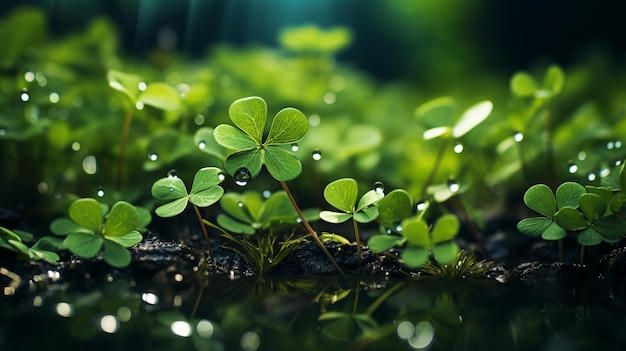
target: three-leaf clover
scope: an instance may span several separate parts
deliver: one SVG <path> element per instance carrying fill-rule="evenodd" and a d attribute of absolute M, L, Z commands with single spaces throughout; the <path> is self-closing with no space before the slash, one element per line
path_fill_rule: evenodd
<path fill-rule="evenodd" d="M 388 233 L 372 236 L 368 242 L 368 245 L 372 252 L 379 253 L 383 252 L 393 247 L 404 244 L 406 240 L 403 236 L 391 234 L 394 232 L 402 234 L 403 230 L 402 221 L 412 216 L 412 201 L 410 195 L 404 189 L 395 189 L 385 196 L 377 205 L 379 213 L 378 220 L 382 227 L 387 229 Z"/>
<path fill-rule="evenodd" d="M 456 257 L 459 251 L 459 247 L 453 240 L 457 234 L 460 226 L 457 217 L 451 214 L 447 214 L 440 217 L 435 223 L 431 232 L 429 232 L 429 227 L 421 218 L 413 217 L 404 221 L 402 234 L 408 244 L 400 256 L 407 267 L 417 267 L 421 266 L 427 262 L 431 254 L 439 263 L 446 264 L 452 262 Z"/>
<path fill-rule="evenodd" d="M 97 200 L 89 198 L 75 200 L 69 207 L 69 218 L 61 218 L 52 222 L 50 228 L 53 233 L 59 235 L 67 235 L 63 243 L 64 247 L 68 249 L 73 253 L 82 258 L 91 258 L 98 254 L 104 245 L 104 251 L 103 255 L 105 262 L 114 267 L 125 267 L 131 262 L 131 256 L 127 248 L 139 243 L 144 237 L 136 230 L 139 224 L 139 213 L 133 205 L 122 201 L 115 203 L 106 216 L 107 206 L 100 204 Z"/>
<path fill-rule="evenodd" d="M 573 182 L 566 182 L 558 187 L 556 193 L 556 198 L 549 186 L 542 184 L 537 184 L 529 188 L 524 195 L 524 203 L 532 210 L 544 216 L 545 217 L 535 217 L 523 219 L 518 223 L 517 227 L 520 232 L 533 237 L 540 236 L 546 240 L 559 240 L 566 236 L 566 230 L 556 222 L 556 218 L 560 217 L 559 222 L 568 228 L 578 227 L 585 224 L 580 222 L 577 216 L 572 215 L 572 211 L 579 207 L 579 200 L 581 195 L 585 193 L 585 188 L 580 184 Z"/>
<path fill-rule="evenodd" d="M 331 223 L 342 223 L 350 219 L 353 219 L 354 232 L 357 243 L 357 253 L 360 261 L 361 256 L 361 243 L 357 223 L 367 223 L 376 219 L 379 214 L 378 208 L 374 204 L 382 199 L 384 195 L 382 188 L 370 190 L 363 195 L 357 203 L 358 191 L 358 185 L 356 180 L 351 178 L 342 178 L 329 183 L 324 190 L 324 197 L 326 201 L 342 212 L 328 211 L 320 211 L 320 218 L 325 221 Z"/>
<path fill-rule="evenodd" d="M 189 202 L 200 207 L 206 207 L 211 205 L 220 200 L 224 193 L 223 187 L 217 185 L 225 179 L 223 171 L 215 167 L 204 167 L 197 171 L 194 178 L 191 189 L 189 193 L 182 179 L 172 175 L 160 179 L 155 182 L 151 189 L 152 196 L 160 200 L 170 201 L 156 208 L 155 213 L 161 217 L 172 217 L 181 213 L 187 206 Z"/>
<path fill-rule="evenodd" d="M 57 253 L 49 250 L 59 248 L 59 244 L 55 238 L 47 237 L 48 236 L 40 238 L 32 247 L 28 247 L 24 242 L 29 242 L 33 240 L 33 235 L 24 231 L 16 230 L 9 230 L 8 228 L 0 227 L 0 248 L 4 248 L 18 253 L 22 257 L 33 260 L 44 260 L 48 262 L 55 262 L 59 260 L 59 257 Z"/>
<path fill-rule="evenodd" d="M 235 151 L 226 158 L 224 168 L 239 183 L 244 184 L 259 174 L 263 163 L 273 178 L 280 181 L 285 181 L 294 179 L 301 173 L 302 165 L 295 155 L 284 149 L 283 145 L 292 144 L 302 139 L 308 130 L 308 121 L 305 115 L 295 108 L 284 108 L 276 114 L 273 120 L 267 137 L 263 139 L 267 115 L 267 104 L 261 97 L 248 97 L 237 100 L 230 105 L 229 112 L 230 119 L 236 127 L 225 124 L 218 125 L 214 131 L 215 140 L 221 145 Z"/>

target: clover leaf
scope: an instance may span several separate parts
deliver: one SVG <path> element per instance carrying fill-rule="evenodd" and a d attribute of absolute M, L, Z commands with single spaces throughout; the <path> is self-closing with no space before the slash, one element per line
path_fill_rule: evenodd
<path fill-rule="evenodd" d="M 40 238 L 35 244 L 30 247 L 23 243 L 33 241 L 33 235 L 29 233 L 18 230 L 9 230 L 8 228 L 0 227 L 0 247 L 18 253 L 18 256 L 23 258 L 39 260 L 43 260 L 52 263 L 59 260 L 58 254 L 51 250 L 58 249 L 60 245 L 54 238 L 48 237 Z"/>
<path fill-rule="evenodd" d="M 63 246 L 78 256 L 84 258 L 91 258 L 95 256 L 104 248 L 103 258 L 108 264 L 115 267 L 124 267 L 130 264 L 131 256 L 127 248 L 136 244 L 144 238 L 136 229 L 139 225 L 140 216 L 136 208 L 127 202 L 120 201 L 114 204 L 105 217 L 107 207 L 100 204 L 97 200 L 89 198 L 75 200 L 69 207 L 69 218 L 60 218 L 51 223 L 50 228 L 53 233 L 59 235 L 66 235 Z"/>
<path fill-rule="evenodd" d="M 396 189 L 387 194 L 377 205 L 379 212 L 378 221 L 382 227 L 386 228 L 387 233 L 373 236 L 368 240 L 368 246 L 372 252 L 379 253 L 386 251 L 395 246 L 401 246 L 407 241 L 404 236 L 392 234 L 392 232 L 401 233 L 403 229 L 402 222 L 403 220 L 412 216 L 413 212 L 413 205 L 410 195 L 404 189 Z"/>
<path fill-rule="evenodd" d="M 218 125 L 213 132 L 215 140 L 224 147 L 235 151 L 226 158 L 224 165 L 225 170 L 238 181 L 246 177 L 245 183 L 259 174 L 263 163 L 272 177 L 280 181 L 285 181 L 294 179 L 301 173 L 302 165 L 295 155 L 281 147 L 286 144 L 292 144 L 302 139 L 308 130 L 308 122 L 303 113 L 294 108 L 284 108 L 276 114 L 273 120 L 267 137 L 263 140 L 264 133 L 267 116 L 267 105 L 261 97 L 248 97 L 237 100 L 230 105 L 229 112 L 230 119 L 236 127 L 225 124 Z"/>
<path fill-rule="evenodd" d="M 520 221 L 517 226 L 518 230 L 523 233 L 530 236 L 540 236 L 546 240 L 559 240 L 566 236 L 566 228 L 579 228 L 581 223 L 579 217 L 571 211 L 579 207 L 579 200 L 581 195 L 585 193 L 585 188 L 580 184 L 573 182 L 565 182 L 557 188 L 556 197 L 548 186 L 543 184 L 538 184 L 529 188 L 524 195 L 524 203 L 531 209 L 545 217 L 537 217 L 527 218 Z M 555 220 L 557 216 L 560 218 L 559 223 Z"/>
<path fill-rule="evenodd" d="M 404 264 L 413 268 L 421 266 L 427 262 L 431 254 L 439 263 L 446 264 L 452 262 L 460 250 L 458 246 L 453 240 L 459 230 L 460 225 L 456 216 L 449 214 L 445 214 L 436 221 L 431 233 L 427 224 L 420 218 L 414 217 L 407 220 L 403 223 L 403 235 L 406 239 L 408 245 L 401 255 Z"/>
<path fill-rule="evenodd" d="M 169 202 L 158 207 L 154 212 L 161 217 L 172 217 L 181 213 L 187 206 L 189 202 L 200 207 L 206 207 L 211 205 L 218 201 L 224 193 L 223 188 L 218 185 L 224 180 L 224 175 L 221 169 L 214 167 L 204 167 L 197 171 L 194 178 L 190 192 L 188 193 L 184 182 L 176 176 L 169 175 L 156 181 L 153 185 L 151 189 L 152 196 L 160 200 L 165 200 Z"/>

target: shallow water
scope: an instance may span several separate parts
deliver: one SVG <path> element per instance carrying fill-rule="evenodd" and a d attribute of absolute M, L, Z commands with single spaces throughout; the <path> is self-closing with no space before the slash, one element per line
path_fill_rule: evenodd
<path fill-rule="evenodd" d="M 626 342 L 626 315 L 621 285 L 606 283 L 545 291 L 544 287 L 532 287 L 519 283 L 501 283 L 492 279 L 465 279 L 451 280 L 424 278 L 393 281 L 382 279 L 355 280 L 336 277 L 292 278 L 229 277 L 224 276 L 196 279 L 178 274 L 162 273 L 167 276 L 145 282 L 133 282 L 108 276 L 99 281 L 92 280 L 59 284 L 51 276 L 18 290 L 15 295 L 0 298 L 0 349 L 4 351 L 44 349 L 49 350 L 125 350 L 419 350 L 619 350 Z"/>

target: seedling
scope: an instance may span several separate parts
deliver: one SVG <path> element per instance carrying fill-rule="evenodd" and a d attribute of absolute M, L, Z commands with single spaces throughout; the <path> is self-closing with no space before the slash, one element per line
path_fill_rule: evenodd
<path fill-rule="evenodd" d="M 308 121 L 302 112 L 294 108 L 284 108 L 276 114 L 273 120 L 267 137 L 263 139 L 267 116 L 267 105 L 261 97 L 248 97 L 237 100 L 230 105 L 229 112 L 230 119 L 236 127 L 225 124 L 218 125 L 214 131 L 215 140 L 221 145 L 235 151 L 226 157 L 224 165 L 225 170 L 233 177 L 238 185 L 245 186 L 260 173 L 263 164 L 271 176 L 279 182 L 284 190 L 306 229 L 337 269 L 343 272 L 335 260 L 325 247 L 306 219 L 289 190 L 286 181 L 296 178 L 302 172 L 302 165 L 296 156 L 282 147 L 298 142 L 304 137 L 308 129 Z"/>
<path fill-rule="evenodd" d="M 373 236 L 368 242 L 370 249 L 376 253 L 381 253 L 395 246 L 407 246 L 402 253 L 401 257 L 405 265 L 412 268 L 420 267 L 429 261 L 431 254 L 436 261 L 442 264 L 448 264 L 454 260 L 460 249 L 453 240 L 459 230 L 459 222 L 456 216 L 449 214 L 444 215 L 437 219 L 431 232 L 427 224 L 422 217 L 422 212 L 417 215 L 412 215 L 412 205 L 409 194 L 403 190 L 399 189 L 390 192 L 378 205 L 380 213 L 379 222 L 389 231 L 385 234 Z"/>
<path fill-rule="evenodd" d="M 0 226 L 0 247 L 18 253 L 19 257 L 22 258 L 32 260 L 43 260 L 51 263 L 59 260 L 59 257 L 57 253 L 51 250 L 59 249 L 61 245 L 55 238 L 47 237 L 40 238 L 37 242 L 30 247 L 24 243 L 33 241 L 33 235 L 24 231 L 16 230 L 10 230 Z"/>
<path fill-rule="evenodd" d="M 198 207 L 207 207 L 215 203 L 220 200 L 224 193 L 223 188 L 219 184 L 225 179 L 225 175 L 221 169 L 214 167 L 205 167 L 197 171 L 194 178 L 190 192 L 188 192 L 183 180 L 179 178 L 175 173 L 170 172 L 168 176 L 160 179 L 155 182 L 151 189 L 152 196 L 160 200 L 170 201 L 156 208 L 155 213 L 161 217 L 172 217 L 181 213 L 187 206 L 191 202 L 201 227 L 209 251 L 210 257 L 213 261 L 213 255 L 208 234 Z"/>
<path fill-rule="evenodd" d="M 101 204 L 96 200 L 89 198 L 75 200 L 69 207 L 69 218 L 61 218 L 52 222 L 50 226 L 51 231 L 57 235 L 67 235 L 62 245 L 78 256 L 84 258 L 91 258 L 95 256 L 104 248 L 103 258 L 108 264 L 115 267 L 127 267 L 131 261 L 131 256 L 127 248 L 139 243 L 143 238 L 140 232 L 136 230 L 140 225 L 140 215 L 134 206 L 126 202 L 121 201 L 114 204 L 109 212 L 107 205 Z"/>
<path fill-rule="evenodd" d="M 342 212 L 324 211 L 320 211 L 320 218 L 325 221 L 331 223 L 342 223 L 350 219 L 352 220 L 354 232 L 357 244 L 357 253 L 359 265 L 361 261 L 361 241 L 357 223 L 368 223 L 373 221 L 378 217 L 379 213 L 378 208 L 373 205 L 384 197 L 384 191 L 382 183 L 377 183 L 375 189 L 367 191 L 359 200 L 357 205 L 358 189 L 357 181 L 351 178 L 344 178 L 333 181 L 324 188 L 324 196 L 327 202 Z"/>
<path fill-rule="evenodd" d="M 128 99 L 128 103 L 126 107 L 126 114 L 121 136 L 120 147 L 116 177 L 116 188 L 120 188 L 122 183 L 125 151 L 133 115 L 136 109 L 141 110 L 146 104 L 162 110 L 176 110 L 180 104 L 180 100 L 179 95 L 175 89 L 164 83 L 158 82 L 147 85 L 140 76 L 134 74 L 130 74 L 114 70 L 109 70 L 107 74 L 107 78 L 110 87 L 124 94 Z"/>
<path fill-rule="evenodd" d="M 435 124 L 439 124 L 441 119 L 440 109 L 444 107 L 449 107 L 453 104 L 453 100 L 449 98 L 440 98 L 435 100 L 427 102 L 416 109 L 415 114 L 418 118 L 428 125 L 433 126 L 423 133 L 423 140 L 429 140 L 438 138 L 442 139 L 434 164 L 423 186 L 421 194 L 421 198 L 425 197 L 427 189 L 434 181 L 445 154 L 452 142 L 459 139 L 472 130 L 486 119 L 490 114 L 493 108 L 491 101 L 483 101 L 476 104 L 465 110 L 455 123 L 448 125 L 438 126 L 434 127 Z"/>

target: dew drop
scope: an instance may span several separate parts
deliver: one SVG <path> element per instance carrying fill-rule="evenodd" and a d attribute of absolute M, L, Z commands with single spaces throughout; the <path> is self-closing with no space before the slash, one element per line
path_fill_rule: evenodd
<path fill-rule="evenodd" d="M 97 196 L 99 197 L 103 197 L 105 194 L 104 190 L 101 188 L 100 187 L 97 191 Z"/>
<path fill-rule="evenodd" d="M 578 171 L 578 167 L 574 162 L 570 162 L 568 165 L 568 172 L 571 174 L 573 174 L 577 172 Z"/>
<path fill-rule="evenodd" d="M 299 148 L 298 144 L 292 144 L 291 147 L 292 152 L 295 152 L 299 150 Z"/>
<path fill-rule="evenodd" d="M 420 202 L 417 202 L 416 207 L 417 211 L 422 211 L 426 209 L 427 207 L 427 206 L 426 202 L 422 201 L 418 201 Z"/>
<path fill-rule="evenodd" d="M 394 230 L 397 232 L 402 232 L 403 229 L 401 220 L 395 220 L 393 224 Z"/>
<path fill-rule="evenodd" d="M 386 234 L 392 234 L 392 230 L 387 228 L 386 231 L 385 229 Z"/>
<path fill-rule="evenodd" d="M 610 141 L 608 143 L 607 141 L 606 148 L 608 150 L 612 150 L 615 146 L 614 142 Z"/>
<path fill-rule="evenodd" d="M 313 160 L 317 161 L 321 159 L 322 155 L 321 151 L 319 149 L 315 149 L 312 154 L 312 156 Z"/>
<path fill-rule="evenodd" d="M 596 180 L 597 177 L 595 173 L 592 172 L 588 174 L 587 178 L 589 181 L 593 181 Z"/>
<path fill-rule="evenodd" d="M 242 208 L 244 206 L 243 202 L 239 201 L 237 204 L 238 207 Z"/>
<path fill-rule="evenodd" d="M 206 146 L 206 142 L 204 140 L 200 140 L 202 141 L 199 141 L 198 146 L 200 149 L 204 149 Z"/>
<path fill-rule="evenodd" d="M 454 152 L 458 154 L 462 153 L 464 149 L 464 148 L 463 144 L 459 143 L 456 143 L 453 148 Z"/>
<path fill-rule="evenodd" d="M 298 216 L 299 217 L 295 217 L 297 218 L 295 219 L 297 223 L 302 223 L 302 218 Z"/>
<path fill-rule="evenodd" d="M 271 191 L 269 190 L 264 190 L 262 193 L 263 198 L 268 199 L 271 195 Z"/>
<path fill-rule="evenodd" d="M 35 79 L 35 74 L 34 72 L 29 70 L 30 71 L 26 71 L 25 75 L 24 73 L 24 78 L 26 82 L 33 82 Z"/>
<path fill-rule="evenodd" d="M 196 125 L 200 125 L 204 124 L 205 120 L 205 117 L 201 114 L 199 114 L 194 117 L 194 122 Z"/>
<path fill-rule="evenodd" d="M 139 82 L 138 85 L 138 90 L 141 91 L 145 91 L 147 87 L 147 84 L 144 82 Z"/>
<path fill-rule="evenodd" d="M 515 142 L 521 142 L 524 138 L 524 137 L 523 133 L 517 131 L 513 133 L 513 138 Z"/>
<path fill-rule="evenodd" d="M 376 192 L 380 194 L 384 194 L 384 189 L 385 191 L 384 184 L 380 181 L 376 181 L 373 187 Z"/>
<path fill-rule="evenodd" d="M 622 161 L 620 160 L 615 161 L 615 166 L 619 166 L 622 165 Z"/>
<path fill-rule="evenodd" d="M 178 178 L 177 173 L 175 169 L 172 169 L 168 171 L 167 176 L 169 178 Z"/>
<path fill-rule="evenodd" d="M 81 144 L 78 142 L 73 142 L 71 146 L 72 150 L 75 151 L 79 151 L 81 148 Z"/>
<path fill-rule="evenodd" d="M 236 184 L 240 186 L 245 186 L 251 181 L 252 177 L 250 172 L 247 168 L 243 167 L 237 169 L 234 174 L 233 176 Z"/>
<path fill-rule="evenodd" d="M 27 89 L 25 88 L 23 89 L 22 90 L 20 96 L 20 100 L 24 102 L 26 102 L 30 100 L 30 96 Z"/>
<path fill-rule="evenodd" d="M 158 156 L 156 152 L 150 152 L 148 155 L 148 159 L 151 161 L 157 161 L 158 157 Z"/>
<path fill-rule="evenodd" d="M 224 172 L 219 172 L 221 173 L 218 173 L 217 177 L 220 182 L 224 181 L 226 177 L 226 176 Z"/>
<path fill-rule="evenodd" d="M 599 171 L 599 176 L 603 178 L 608 176 L 610 173 L 610 169 L 606 167 L 602 167 Z"/>
<path fill-rule="evenodd" d="M 169 187 L 169 191 L 172 192 L 174 191 L 174 188 L 173 187 Z"/>
<path fill-rule="evenodd" d="M 456 192 L 458 191 L 460 187 L 457 181 L 453 179 L 449 179 L 447 182 L 447 186 L 450 191 L 452 192 Z"/>
<path fill-rule="evenodd" d="M 614 145 L 616 149 L 619 148 L 623 147 L 622 146 L 622 142 L 618 140 L 614 142 Z"/>

